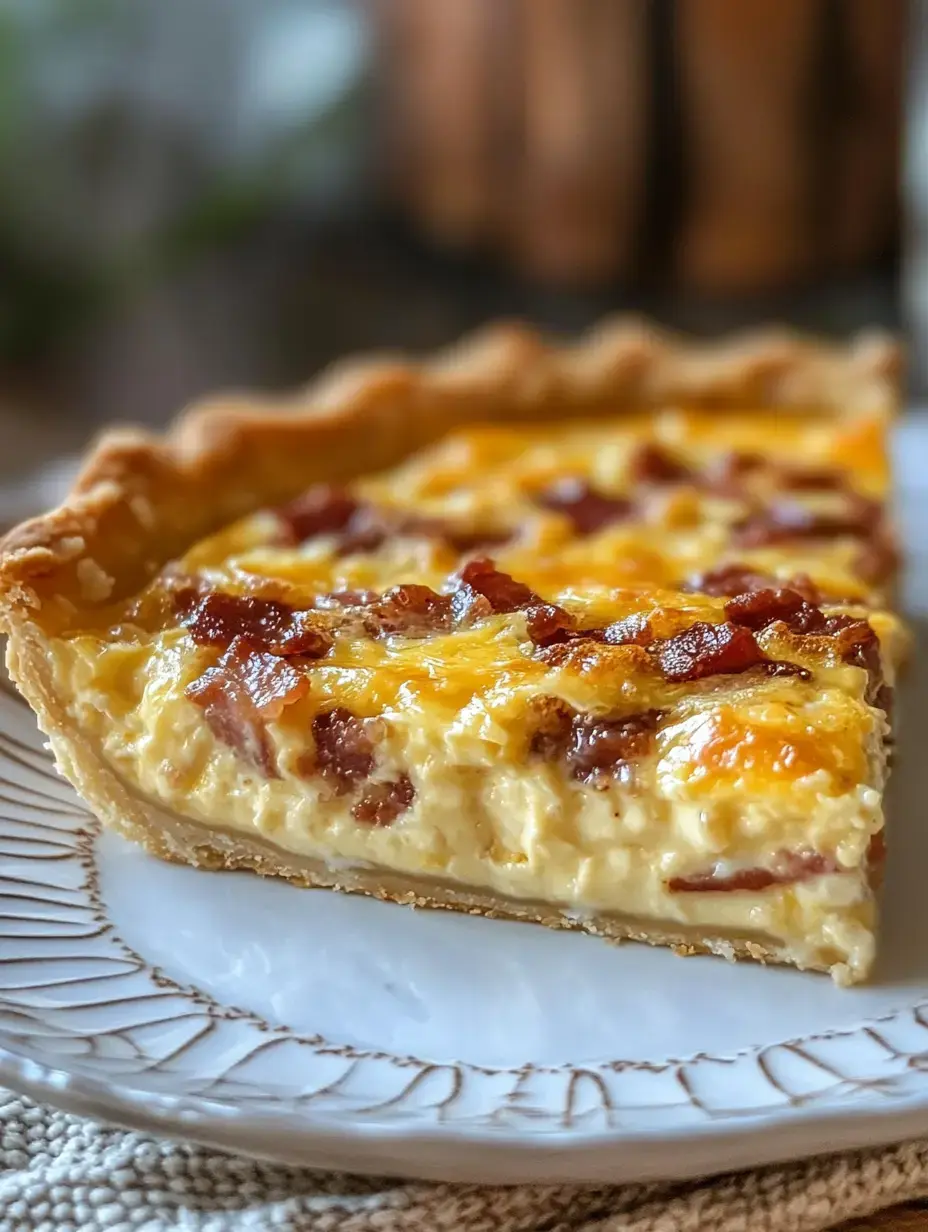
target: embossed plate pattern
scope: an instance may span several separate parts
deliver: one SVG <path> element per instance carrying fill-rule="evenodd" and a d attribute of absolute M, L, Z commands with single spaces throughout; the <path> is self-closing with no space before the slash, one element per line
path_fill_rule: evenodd
<path fill-rule="evenodd" d="M 925 782 L 920 746 L 928 721 L 928 635 L 920 636 L 928 605 L 928 418 L 914 417 L 900 432 L 902 510 L 910 551 L 908 607 L 919 637 L 903 707 L 886 901 L 883 957 L 871 986 L 842 992 L 817 975 L 695 959 L 517 925 L 428 913 L 266 882 L 245 874 L 208 874 L 166 865 L 105 834 L 54 770 L 28 710 L 14 696 L 0 693 L 0 1082 L 74 1111 L 285 1161 L 346 1169 L 464 1180 L 612 1181 L 690 1175 L 928 1132 L 928 900 L 924 888 L 928 835 L 921 824 Z"/>

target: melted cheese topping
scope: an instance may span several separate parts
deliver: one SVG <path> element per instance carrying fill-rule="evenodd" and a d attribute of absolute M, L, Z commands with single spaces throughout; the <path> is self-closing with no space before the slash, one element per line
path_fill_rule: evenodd
<path fill-rule="evenodd" d="M 868 673 L 841 660 L 828 638 L 802 638 L 775 624 L 757 636 L 767 655 L 808 667 L 811 680 L 746 672 L 675 685 L 653 669 L 641 647 L 581 642 L 556 657 L 536 653 L 522 612 L 491 616 L 450 634 L 376 639 L 340 632 L 326 657 L 306 665 L 310 691 L 267 725 L 281 775 L 269 778 L 217 739 L 184 689 L 220 656 L 216 648 L 197 646 L 165 602 L 164 585 L 158 581 L 130 603 L 103 611 L 98 624 L 57 642 L 54 666 L 83 729 L 127 782 L 180 815 L 262 836 L 286 851 L 331 861 L 376 865 L 408 876 L 438 876 L 512 897 L 547 900 L 574 911 L 615 911 L 667 923 L 774 937 L 799 964 L 826 962 L 847 979 L 861 976 L 872 958 L 872 903 L 865 863 L 870 840 L 882 828 L 885 716 L 868 702 Z M 685 578 L 732 560 L 783 579 L 806 572 L 840 610 L 868 616 L 881 639 L 885 678 L 891 683 L 904 635 L 893 615 L 859 607 L 880 597 L 857 572 L 860 540 L 849 534 L 743 549 L 732 547 L 732 527 L 753 508 L 781 497 L 777 467 L 840 468 L 858 494 L 880 500 L 888 483 L 881 424 L 752 412 L 738 417 L 671 411 L 554 429 L 481 427 L 455 433 L 391 472 L 354 483 L 353 495 L 385 508 L 513 535 L 491 551 L 496 565 L 589 627 L 646 612 L 655 636 L 668 637 L 697 621 L 722 622 L 726 599 L 678 589 Z M 394 535 L 373 550 L 342 554 L 331 534 L 287 546 L 275 515 L 262 511 L 194 546 L 172 569 L 227 592 L 277 598 L 308 607 L 320 593 L 418 583 L 441 591 L 461 560 L 441 539 Z M 531 752 L 533 701 L 557 697 L 585 715 L 662 713 L 651 749 L 626 775 L 596 790 Z M 413 805 L 390 826 L 359 825 L 348 798 L 305 770 L 314 716 L 337 705 L 377 724 L 376 782 L 408 774 L 416 791 Z M 631 477 L 635 453 L 645 441 L 657 442 L 695 472 L 705 472 L 731 451 L 762 455 L 767 463 L 746 479 L 742 493 L 720 495 L 695 482 L 636 487 Z M 826 853 L 838 872 L 758 892 L 670 893 L 671 878 L 774 866 L 785 851 Z M 636 494 L 635 517 L 579 535 L 567 516 L 541 507 L 537 494 L 563 476 L 579 476 L 607 495 Z M 838 509 L 847 493 L 826 488 L 785 494 L 825 515 Z"/>

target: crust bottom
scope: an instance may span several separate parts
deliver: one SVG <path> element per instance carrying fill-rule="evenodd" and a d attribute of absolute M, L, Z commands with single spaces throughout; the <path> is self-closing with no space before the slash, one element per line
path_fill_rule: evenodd
<path fill-rule="evenodd" d="M 363 895 L 405 906 L 445 910 L 584 932 L 617 944 L 629 940 L 672 949 L 679 955 L 713 954 L 733 961 L 739 959 L 797 966 L 796 959 L 781 942 L 762 933 L 705 932 L 695 927 L 677 924 L 669 928 L 637 916 L 609 913 L 582 913 L 569 906 L 512 898 L 427 877 L 411 877 L 373 866 L 329 867 L 324 861 L 289 853 L 260 838 L 217 828 L 154 809 L 144 824 L 122 821 L 118 829 L 161 859 L 214 871 L 248 870 L 266 876 L 282 878 L 301 887 L 330 889 Z M 830 971 L 829 964 L 806 964 L 805 970 Z"/>

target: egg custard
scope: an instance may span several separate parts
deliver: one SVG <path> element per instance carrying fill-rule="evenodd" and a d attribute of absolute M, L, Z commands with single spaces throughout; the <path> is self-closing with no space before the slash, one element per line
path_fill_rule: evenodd
<path fill-rule="evenodd" d="M 207 868 L 240 868 L 402 902 L 519 919 L 699 952 L 796 964 L 851 983 L 866 977 L 874 955 L 875 895 L 881 869 L 890 700 L 905 633 L 888 607 L 895 569 L 885 441 L 895 402 L 895 352 L 886 342 L 865 338 L 837 350 L 775 334 L 702 347 L 624 324 L 562 348 L 515 327 L 498 328 L 429 364 L 384 360 L 350 365 L 286 404 L 223 401 L 188 412 L 164 438 L 126 430 L 104 436 L 63 506 L 12 531 L 0 549 L 0 592 L 10 671 L 47 733 L 61 769 L 104 822 L 160 856 Z"/>

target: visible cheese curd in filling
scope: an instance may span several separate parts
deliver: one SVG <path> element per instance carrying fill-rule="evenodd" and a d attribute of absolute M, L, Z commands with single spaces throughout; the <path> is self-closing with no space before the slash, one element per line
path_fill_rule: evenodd
<path fill-rule="evenodd" d="M 579 912 L 625 915 L 669 932 L 761 938 L 801 965 L 829 965 L 841 978 L 859 978 L 873 959 L 874 882 L 882 846 L 887 711 L 904 633 L 882 605 L 895 563 L 882 509 L 886 462 L 866 424 L 756 412 L 737 417 L 682 411 L 553 429 L 480 427 L 457 432 L 391 471 L 340 487 L 319 487 L 222 530 L 165 567 L 144 592 L 56 642 L 54 666 L 85 730 L 126 783 L 184 818 L 266 841 L 281 851 L 332 864 L 380 868 Z"/>

